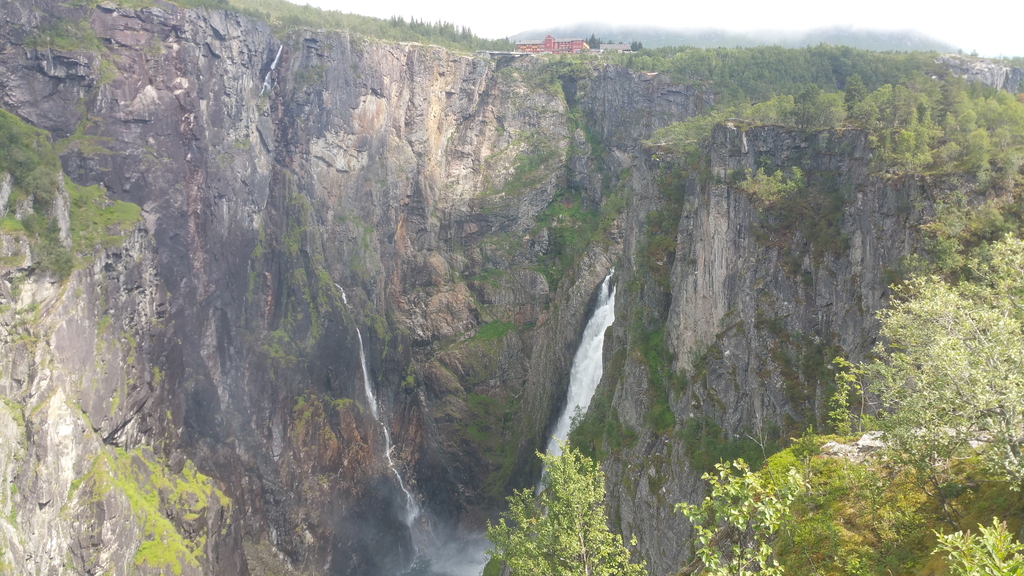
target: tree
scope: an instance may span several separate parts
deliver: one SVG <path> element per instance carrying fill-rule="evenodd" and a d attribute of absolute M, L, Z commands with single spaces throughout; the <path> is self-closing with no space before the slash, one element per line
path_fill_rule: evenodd
<path fill-rule="evenodd" d="M 956 457 L 979 455 L 993 475 L 1019 490 L 1024 478 L 1024 286 L 1024 241 L 1011 236 L 990 246 L 985 257 L 970 261 L 971 280 L 952 285 L 934 277 L 914 278 L 897 290 L 892 306 L 879 314 L 885 344 L 875 349 L 876 361 L 862 365 L 869 391 L 881 396 L 884 408 L 880 420 L 886 433 L 887 455 L 891 461 L 916 468 L 927 492 L 941 503 L 951 525 L 958 525 L 945 496 L 944 485 L 948 482 L 949 462 Z"/>
<path fill-rule="evenodd" d="M 780 576 L 784 570 L 775 562 L 771 543 L 800 487 L 804 484 L 794 468 L 776 483 L 761 473 L 752 473 L 742 458 L 730 463 L 716 464 L 717 476 L 705 472 L 702 478 L 711 484 L 711 494 L 699 505 L 681 503 L 676 505 L 676 510 L 682 513 L 693 523 L 697 545 L 695 561 L 683 569 L 682 574 L 700 573 L 710 576 L 742 576 L 756 574 Z M 735 468 L 737 474 L 731 473 L 730 468 Z"/>
<path fill-rule="evenodd" d="M 770 206 L 787 198 L 800 191 L 804 187 L 803 172 L 795 165 L 791 170 L 791 175 L 787 178 L 780 169 L 771 175 L 766 175 L 764 169 L 760 168 L 752 175 L 738 185 L 740 189 L 756 198 L 766 206 Z"/>
<path fill-rule="evenodd" d="M 836 433 L 842 436 L 851 435 L 854 421 L 859 424 L 863 421 L 865 402 L 861 387 L 858 381 L 858 376 L 863 373 L 860 368 L 841 357 L 837 357 L 832 361 L 838 368 L 835 379 L 836 389 L 828 403 L 829 409 L 829 421 Z M 859 416 L 854 416 L 850 409 L 850 397 L 851 393 L 861 396 L 861 408 Z"/>
<path fill-rule="evenodd" d="M 858 74 L 852 74 L 846 79 L 844 100 L 848 112 L 852 112 L 855 106 L 866 98 L 867 94 L 867 90 L 861 78 Z"/>
<path fill-rule="evenodd" d="M 633 564 L 620 536 L 612 533 L 607 527 L 604 510 L 604 476 L 597 463 L 570 446 L 563 445 L 561 456 L 537 454 L 544 462 L 546 487 L 536 498 L 530 489 L 519 490 L 508 498 L 509 508 L 497 525 L 488 524 L 487 536 L 497 548 L 489 553 L 492 558 L 505 563 L 514 575 L 574 575 L 597 576 L 608 575 L 645 576 L 644 563 Z"/>
<path fill-rule="evenodd" d="M 794 122 L 798 128 L 812 130 L 828 128 L 837 126 L 846 118 L 846 107 L 841 93 L 825 93 L 816 85 L 810 83 L 795 99 L 795 107 L 793 113 Z"/>
<path fill-rule="evenodd" d="M 1024 574 L 1024 546 L 1014 540 L 1012 534 L 1007 530 L 1006 523 L 994 518 L 992 528 L 979 525 L 980 534 L 971 535 L 970 531 L 944 535 L 937 533 L 938 545 L 935 552 L 945 552 L 950 562 L 950 570 L 953 576 L 1019 576 Z"/>
<path fill-rule="evenodd" d="M 759 103 L 751 107 L 747 113 L 747 117 L 754 122 L 761 124 L 786 124 L 792 121 L 795 108 L 795 101 L 793 95 L 779 95 L 767 101 Z"/>

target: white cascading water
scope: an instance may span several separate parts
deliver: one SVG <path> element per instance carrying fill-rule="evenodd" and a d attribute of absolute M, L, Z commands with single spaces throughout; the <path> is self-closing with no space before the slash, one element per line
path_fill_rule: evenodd
<path fill-rule="evenodd" d="M 340 290 L 342 298 L 342 300 L 345 306 L 351 309 L 351 307 L 348 302 L 347 295 L 343 287 L 341 287 L 338 283 L 334 283 L 335 286 Z"/>
<path fill-rule="evenodd" d="M 389 429 L 380 418 L 365 355 L 361 331 L 357 329 L 361 367 L 364 377 L 364 387 L 371 413 L 384 431 L 386 460 L 406 498 L 406 516 L 404 520 L 411 532 L 417 553 L 415 562 L 401 576 L 476 576 L 481 574 L 487 561 L 486 553 L 491 547 L 490 541 L 481 533 L 445 538 L 439 541 L 435 538 L 429 526 L 429 519 L 417 521 L 422 512 L 411 492 L 406 488 L 404 480 L 395 466 L 390 453 L 391 443 Z M 351 309 L 346 293 L 343 287 L 335 283 L 341 294 L 343 304 Z"/>
<path fill-rule="evenodd" d="M 361 333 L 357 327 L 357 334 L 359 342 L 359 350 L 362 372 L 363 370 L 365 391 L 372 415 L 381 426 L 385 436 L 385 456 L 391 470 L 394 474 L 402 491 L 406 498 L 406 516 L 404 520 L 405 524 L 411 528 L 414 522 L 421 512 L 411 492 L 407 489 L 404 481 L 397 469 L 391 456 L 391 442 L 389 428 L 380 418 L 377 404 L 373 390 L 365 355 Z"/>
<path fill-rule="evenodd" d="M 271 65 L 270 69 L 266 75 L 260 95 L 264 94 L 265 92 L 269 92 L 272 88 L 271 80 L 271 76 L 273 72 L 278 64 L 283 48 L 283 43 L 279 48 L 275 57 Z"/>
<path fill-rule="evenodd" d="M 566 406 L 556 425 L 547 451 L 556 456 L 562 454 L 558 441 L 565 442 L 569 432 L 573 417 L 578 409 L 582 414 L 586 413 L 603 372 L 603 347 L 605 330 L 614 323 L 615 287 L 612 281 L 614 269 L 612 269 L 602 283 L 594 311 L 584 330 L 583 336 L 572 363 Z"/>

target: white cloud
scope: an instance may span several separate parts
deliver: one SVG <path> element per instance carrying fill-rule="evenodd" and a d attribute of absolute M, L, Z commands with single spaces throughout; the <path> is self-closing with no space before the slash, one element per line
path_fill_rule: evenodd
<path fill-rule="evenodd" d="M 499 2 L 476 0 L 451 0 L 443 2 L 425 2 L 421 0 L 383 0 L 356 4 L 339 0 L 308 0 L 311 5 L 384 18 L 397 15 L 435 21 L 442 20 L 469 27 L 478 35 L 494 38 L 504 37 L 526 30 L 585 22 L 602 22 L 621 25 L 653 25 L 676 28 L 710 27 L 739 31 L 761 29 L 800 30 L 838 25 L 887 30 L 914 30 L 960 47 L 967 52 L 974 50 L 983 55 L 1024 55 L 1024 3 L 1019 0 L 991 1 L 971 4 L 957 3 L 942 5 L 934 1 L 912 0 L 858 0 L 854 2 L 819 0 L 735 0 L 727 2 L 631 2 L 620 0 L 588 0 L 570 3 Z"/>

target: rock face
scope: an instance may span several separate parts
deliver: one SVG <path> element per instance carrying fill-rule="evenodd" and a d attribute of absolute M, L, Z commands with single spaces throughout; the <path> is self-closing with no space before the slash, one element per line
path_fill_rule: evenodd
<path fill-rule="evenodd" d="M 2 270 L 0 340 L 4 353 L 0 362 L 0 391 L 5 403 L 0 409 L 0 468 L 4 479 L 0 502 L 0 564 L 6 573 L 161 573 L 171 564 L 186 574 L 239 573 L 244 567 L 241 556 L 217 557 L 220 552 L 241 545 L 230 502 L 219 488 L 219 483 L 197 473 L 193 464 L 184 460 L 169 464 L 143 445 L 158 445 L 173 435 L 174 421 L 181 420 L 181 410 L 162 387 L 163 373 L 157 366 L 170 334 L 160 327 L 167 315 L 167 293 L 157 278 L 153 241 L 141 226 L 128 234 L 122 246 L 98 251 L 91 262 L 62 283 L 40 274 L 26 274 L 28 264 L 20 260 Z"/>
<path fill-rule="evenodd" d="M 616 267 L 618 321 L 606 335 L 606 374 L 599 390 L 614 425 L 635 430 L 637 440 L 607 453 L 612 524 L 637 540 L 653 574 L 672 573 L 686 557 L 687 524 L 670 512 L 672 503 L 701 497 L 700 470 L 675 438 L 712 422 L 725 441 L 761 433 L 768 436 L 820 414 L 825 396 L 820 370 L 839 351 L 856 356 L 869 348 L 877 330 L 873 314 L 886 298 L 884 271 L 912 249 L 923 205 L 918 182 L 873 176 L 866 136 L 857 130 L 800 135 L 775 127 L 716 127 L 707 170 L 694 170 L 641 143 L 656 129 L 699 113 L 714 102 L 709 92 L 610 65 L 572 71 L 540 58 L 484 60 L 432 48 L 301 30 L 276 38 L 266 24 L 229 12 L 104 4 L 74 7 L 41 0 L 0 3 L 0 106 L 53 135 L 65 174 L 78 185 L 102 184 L 110 198 L 141 205 L 143 225 L 60 283 L 36 270 L 24 236 L 1 233 L 0 392 L 11 401 L 0 412 L 0 469 L 4 478 L 0 520 L 0 567 L 17 574 L 134 572 L 394 574 L 438 541 L 481 530 L 511 489 L 534 484 L 549 427 L 563 406 L 570 363 L 601 280 Z M 731 173 L 764 165 L 805 168 L 814 185 L 837 197 L 836 243 L 823 245 L 729 184 Z M 404 523 L 404 497 L 383 454 L 386 428 L 392 441 L 391 458 L 424 512 L 411 528 Z M 72 22 L 82 49 L 58 49 L 39 34 Z M 358 355 L 361 334 L 383 427 L 372 418 Z M 53 206 L 63 236 L 69 205 L 65 192 Z M 655 346 L 665 370 L 644 354 Z M 165 534 L 171 551 L 151 545 Z"/>
<path fill-rule="evenodd" d="M 700 500 L 702 487 L 689 444 L 707 449 L 734 441 L 767 442 L 800 433 L 799 426 L 822 419 L 832 359 L 838 355 L 857 358 L 872 347 L 878 328 L 873 312 L 884 304 L 890 279 L 885 274 L 915 247 L 924 196 L 914 179 L 886 179 L 871 172 L 867 135 L 859 130 L 826 131 L 805 135 L 770 126 L 745 129 L 728 125 L 713 128 L 708 170 L 688 176 L 676 185 L 682 201 L 665 295 L 649 305 L 664 322 L 667 362 L 690 377 L 688 384 L 663 384 L 675 424 L 659 435 L 651 430 L 650 415 L 658 394 L 650 366 L 638 353 L 623 356 L 619 382 L 602 383 L 613 391 L 618 416 L 639 433 L 638 443 L 607 462 L 613 505 L 624 533 L 635 533 L 654 574 L 670 573 L 687 560 L 688 525 L 670 510 L 672 502 Z M 728 181 L 731 174 L 767 165 L 770 170 L 802 167 L 815 194 L 831 195 L 833 228 L 812 237 L 802 222 L 787 222 Z M 649 340 L 617 323 L 609 348 L 631 350 L 649 345 Z"/>
<path fill-rule="evenodd" d="M 571 205 L 567 187 L 596 210 L 612 188 L 644 187 L 643 169 L 629 177 L 641 139 L 654 129 L 695 113 L 707 102 L 691 89 L 617 69 L 598 70 L 588 84 L 570 76 L 552 81 L 542 60 L 490 61 L 455 55 L 439 48 L 379 43 L 311 32 L 275 39 L 265 25 L 229 12 L 107 6 L 85 8 L 6 2 L 0 8 L 2 106 L 61 140 L 61 161 L 69 177 L 81 185 L 103 184 L 111 197 L 141 205 L 165 304 L 160 335 L 147 335 L 158 396 L 121 423 L 94 397 L 75 397 L 107 443 L 125 447 L 158 446 L 167 463 L 187 458 L 224 485 L 257 558 L 269 547 L 297 568 L 336 573 L 392 573 L 410 561 L 420 535 L 478 531 L 510 488 L 534 483 L 547 427 L 559 410 L 571 358 L 595 289 L 621 250 L 617 245 L 594 246 L 579 257 L 565 250 L 567 224 L 553 209 Z M 394 441 L 392 457 L 426 512 L 411 532 L 403 525 L 397 486 L 382 457 L 383 431 L 369 416 L 355 330 L 362 330 L 383 419 Z M 45 46 L 36 32 L 61 22 L 76 22 L 94 32 L 99 48 L 67 51 Z M 642 216 L 619 221 L 613 213 L 608 223 L 632 247 L 642 229 Z M 204 567 L 241 552 L 231 541 L 210 541 Z M 608 152 L 599 156 L 589 151 L 584 129 L 598 135 Z M 569 126 L 570 109 L 584 109 L 594 125 Z M 144 435 L 133 430 L 170 410 L 163 423 Z M 589 174 L 606 169 L 615 177 L 602 179 Z M 83 453 L 103 453 L 98 444 Z"/>
<path fill-rule="evenodd" d="M 946 66 L 950 71 L 971 82 L 977 82 L 996 89 L 1017 93 L 1024 89 L 1024 69 L 988 60 L 951 54 L 946 54 L 938 57 L 937 62 Z"/>
<path fill-rule="evenodd" d="M 688 196 L 679 225 L 676 258 L 671 275 L 672 299 L 666 328 L 677 366 L 685 367 L 710 344 L 718 347 L 709 366 L 709 381 L 718 383 L 717 389 L 696 392 L 701 404 L 724 404 L 728 408 L 714 419 L 735 434 L 745 426 L 782 421 L 786 416 L 800 422 L 809 415 L 793 412 L 793 395 L 783 389 L 786 378 L 778 372 L 770 350 L 787 333 L 811 339 L 795 348 L 836 346 L 848 352 L 863 352 L 878 332 L 872 313 L 883 305 L 889 281 L 882 272 L 910 251 L 914 228 L 922 215 L 911 208 L 910 200 L 919 196 L 914 181 L 886 181 L 871 175 L 866 133 L 860 131 L 822 132 L 806 138 L 777 127 L 757 127 L 744 131 L 728 125 L 714 128 L 710 171 L 721 180 L 737 170 L 753 170 L 760 159 L 768 158 L 772 169 L 803 166 L 814 172 L 811 186 L 832 186 L 844 204 L 836 232 L 841 238 L 830 250 L 816 250 L 798 230 L 775 227 L 752 197 L 725 183 L 705 182 L 704 192 Z M 741 371 L 732 371 L 732 356 L 745 359 Z M 814 398 L 811 415 L 822 413 L 821 398 Z M 713 374 L 719 367 L 718 359 L 732 374 Z M 732 378 L 741 392 L 726 383 Z M 745 409 L 739 395 L 749 397 Z M 813 179 L 830 177 L 828 184 Z"/>

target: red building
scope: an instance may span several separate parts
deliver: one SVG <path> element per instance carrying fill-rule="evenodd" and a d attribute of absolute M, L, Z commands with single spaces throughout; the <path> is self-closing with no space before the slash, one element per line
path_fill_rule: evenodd
<path fill-rule="evenodd" d="M 531 40 L 517 41 L 515 50 L 518 52 L 537 53 L 577 53 L 589 51 L 589 47 L 585 40 L 576 38 L 557 39 L 548 34 L 543 40 Z"/>

